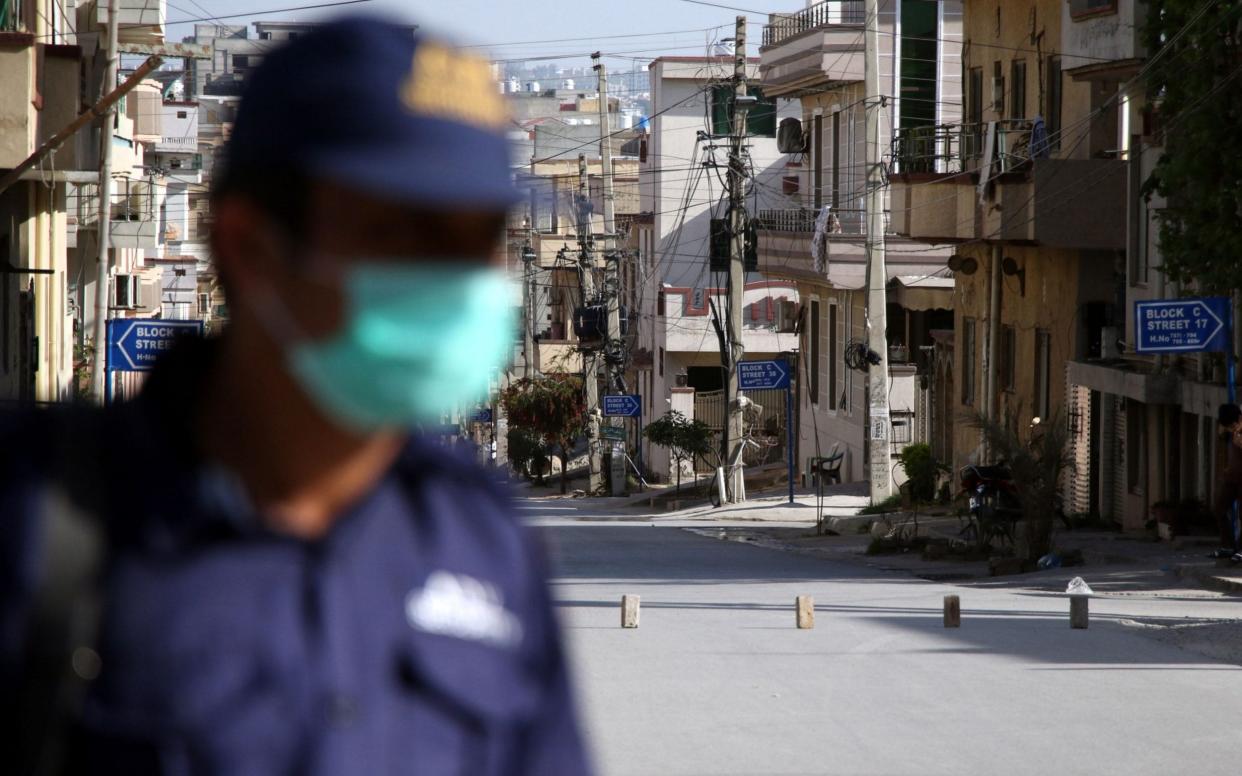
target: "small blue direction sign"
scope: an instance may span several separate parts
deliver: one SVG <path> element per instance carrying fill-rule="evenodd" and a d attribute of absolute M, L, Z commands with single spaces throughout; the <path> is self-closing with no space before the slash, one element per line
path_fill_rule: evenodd
<path fill-rule="evenodd" d="M 603 397 L 603 416 L 630 417 L 637 417 L 641 415 L 641 395 L 608 395 Z"/>
<path fill-rule="evenodd" d="M 765 360 L 761 361 L 743 361 L 738 363 L 738 376 L 740 389 L 745 390 L 789 388 L 791 375 L 787 362 L 780 360 Z"/>
<path fill-rule="evenodd" d="M 186 335 L 200 336 L 203 332 L 203 321 L 148 319 L 114 319 L 107 322 L 108 348 L 108 368 L 113 371 L 150 371 L 160 355 L 172 347 L 175 340 Z"/>
<path fill-rule="evenodd" d="M 1140 353 L 1218 351 L 1228 350 L 1230 310 L 1229 299 L 1224 297 L 1195 298 L 1143 301 L 1135 303 L 1136 350 Z"/>
<path fill-rule="evenodd" d="M 489 424 L 493 422 L 493 410 L 489 407 L 475 409 L 470 418 L 471 421 L 476 423 Z"/>

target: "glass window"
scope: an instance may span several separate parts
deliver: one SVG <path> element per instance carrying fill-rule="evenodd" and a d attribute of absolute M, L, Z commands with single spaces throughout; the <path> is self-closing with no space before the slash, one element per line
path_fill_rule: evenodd
<path fill-rule="evenodd" d="M 1024 60 L 1015 60 L 1011 62 L 1010 79 L 1010 110 L 1009 119 L 1021 119 L 1026 118 L 1026 95 L 1025 91 L 1026 81 L 1026 64 Z"/>
<path fill-rule="evenodd" d="M 813 299 L 810 305 L 810 324 L 808 333 L 811 355 L 811 368 L 809 392 L 810 400 L 813 405 L 818 405 L 820 401 L 820 386 L 821 346 L 820 323 L 820 301 Z"/>
<path fill-rule="evenodd" d="M 830 303 L 828 317 L 828 377 L 829 407 L 832 411 L 837 409 L 838 401 L 837 392 L 839 352 L 838 341 L 838 306 Z"/>
<path fill-rule="evenodd" d="M 1002 325 L 1001 330 L 999 364 L 1001 390 L 1014 391 L 1015 379 L 1016 335 L 1014 327 L 1009 325 Z"/>

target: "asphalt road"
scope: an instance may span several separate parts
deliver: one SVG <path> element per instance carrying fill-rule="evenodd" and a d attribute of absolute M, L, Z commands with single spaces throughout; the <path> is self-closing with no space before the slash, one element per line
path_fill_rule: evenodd
<path fill-rule="evenodd" d="M 544 529 L 559 570 L 554 586 L 577 680 L 578 696 L 601 774 L 783 774 L 1236 774 L 1242 771 L 1242 669 L 1149 637 L 1129 619 L 1162 626 L 1196 619 L 1242 618 L 1242 601 L 1221 597 L 1135 595 L 1093 599 L 1090 630 L 1070 630 L 1067 598 L 1045 592 L 986 586 L 957 587 L 693 534 L 670 523 L 602 521 L 567 502 L 526 502 L 524 508 Z M 618 600 L 624 592 L 642 596 L 641 628 L 621 630 Z M 956 631 L 942 627 L 942 598 L 947 592 L 962 595 L 963 623 Z M 794 599 L 801 594 L 815 596 L 816 626 L 802 631 L 795 629 Z"/>

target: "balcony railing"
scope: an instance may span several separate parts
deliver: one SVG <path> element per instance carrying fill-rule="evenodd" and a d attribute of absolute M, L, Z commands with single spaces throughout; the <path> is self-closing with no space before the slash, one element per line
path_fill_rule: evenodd
<path fill-rule="evenodd" d="M 988 124 L 982 123 L 948 124 L 900 129 L 895 133 L 893 153 L 894 171 L 898 173 L 925 173 L 950 174 L 977 171 L 986 146 Z M 1032 121 L 1024 119 L 996 121 L 995 156 L 999 163 L 999 172 L 1014 172 L 1025 168 L 1037 154 L 1032 153 Z M 1043 145 L 1047 148 L 1046 135 Z"/>
<path fill-rule="evenodd" d="M 815 4 L 795 13 L 777 13 L 769 14 L 769 22 L 763 29 L 762 46 L 767 47 L 809 31 L 833 25 L 863 25 L 865 20 L 864 2 L 860 0 L 831 0 Z"/>
<path fill-rule="evenodd" d="M 787 209 L 765 209 L 758 212 L 756 227 L 760 230 L 793 233 L 814 233 L 819 211 L 813 208 L 789 208 Z M 828 235 L 861 236 L 866 234 L 866 214 L 864 209 L 840 209 L 831 211 L 828 227 Z M 888 213 L 885 217 L 886 227 L 888 222 Z"/>

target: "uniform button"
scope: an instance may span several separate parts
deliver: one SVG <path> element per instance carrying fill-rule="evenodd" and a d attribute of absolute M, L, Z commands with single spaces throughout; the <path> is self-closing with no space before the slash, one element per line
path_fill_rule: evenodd
<path fill-rule="evenodd" d="M 352 696 L 341 694 L 335 694 L 330 697 L 327 705 L 326 714 L 328 722 L 335 727 L 346 728 L 351 727 L 356 723 L 359 711 L 359 704 Z"/>

